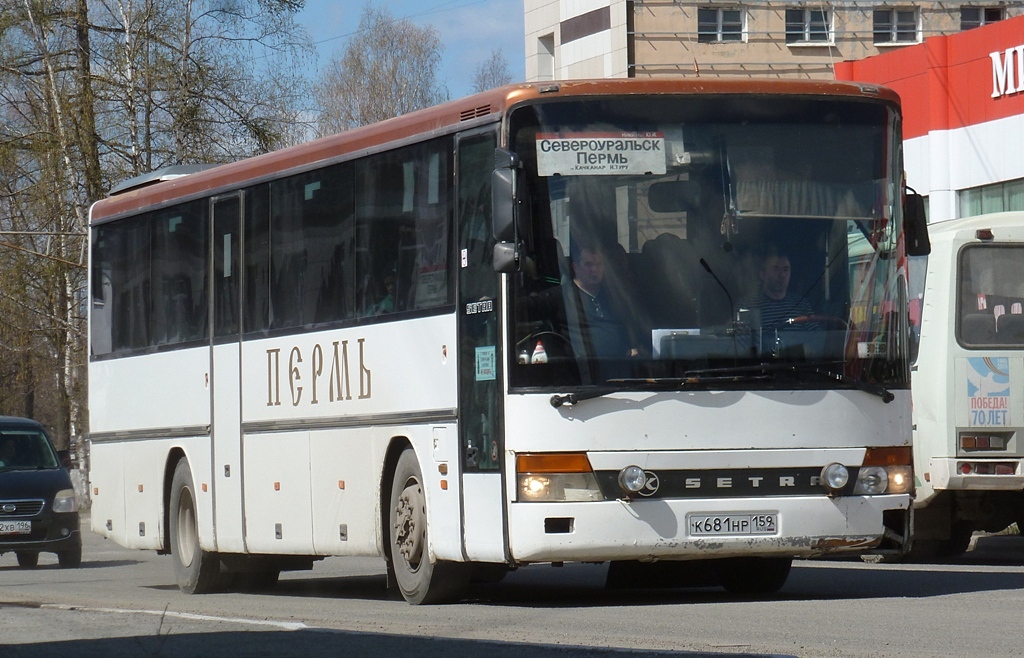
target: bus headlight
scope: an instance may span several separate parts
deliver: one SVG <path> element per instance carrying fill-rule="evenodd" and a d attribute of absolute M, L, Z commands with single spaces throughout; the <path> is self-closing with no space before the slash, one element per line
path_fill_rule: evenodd
<path fill-rule="evenodd" d="M 912 467 L 908 466 L 888 466 L 887 471 L 889 485 L 887 493 L 896 494 L 910 493 L 913 489 Z"/>
<path fill-rule="evenodd" d="M 821 480 L 831 492 L 837 492 L 843 489 L 849 483 L 849 471 L 843 464 L 837 463 L 832 463 L 827 465 L 822 469 Z"/>
<path fill-rule="evenodd" d="M 853 494 L 904 494 L 912 491 L 912 470 L 910 466 L 869 466 L 860 468 Z"/>
<path fill-rule="evenodd" d="M 854 490 L 853 494 L 880 494 L 885 492 L 888 486 L 888 476 L 885 468 L 877 466 L 869 466 L 860 468 Z"/>
<path fill-rule="evenodd" d="M 540 474 L 534 473 L 519 473 L 519 502 L 540 502 L 591 501 L 604 499 L 599 489 L 596 478 L 593 474 L 551 473 Z"/>
<path fill-rule="evenodd" d="M 618 475 L 617 481 L 621 489 L 628 494 L 636 493 L 643 489 L 646 484 L 647 478 L 645 472 L 641 467 L 635 465 L 631 465 L 622 469 Z"/>
<path fill-rule="evenodd" d="M 913 480 L 912 452 L 910 447 L 875 447 L 867 449 L 863 464 L 859 470 L 853 492 L 856 495 L 891 494 L 903 494 L 912 493 L 914 485 Z"/>
<path fill-rule="evenodd" d="M 576 502 L 604 500 L 595 476 L 585 453 L 546 453 L 542 454 L 518 454 L 516 463 L 518 492 L 517 501 L 522 502 Z"/>

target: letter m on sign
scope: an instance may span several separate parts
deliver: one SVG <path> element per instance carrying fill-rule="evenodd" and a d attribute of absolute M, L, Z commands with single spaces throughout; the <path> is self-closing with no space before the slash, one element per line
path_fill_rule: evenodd
<path fill-rule="evenodd" d="M 1024 91 L 1024 44 L 1007 49 L 1004 54 L 997 51 L 989 54 L 992 60 L 993 86 L 992 98 L 998 98 L 1006 94 Z M 1016 86 L 1014 78 L 1014 68 L 1016 68 Z"/>

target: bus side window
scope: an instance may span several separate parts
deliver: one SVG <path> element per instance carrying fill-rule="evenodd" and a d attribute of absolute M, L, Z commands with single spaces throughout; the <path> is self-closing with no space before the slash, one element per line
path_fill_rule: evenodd
<path fill-rule="evenodd" d="M 1006 344 L 1014 344 L 1019 345 L 1024 344 L 1024 314 L 1018 313 L 1009 313 L 999 317 L 997 321 L 997 328 L 998 342 Z"/>
<path fill-rule="evenodd" d="M 996 342 L 996 324 L 994 316 L 990 313 L 975 312 L 967 314 L 962 317 L 960 330 L 961 338 L 964 343 L 972 345 L 988 345 Z"/>

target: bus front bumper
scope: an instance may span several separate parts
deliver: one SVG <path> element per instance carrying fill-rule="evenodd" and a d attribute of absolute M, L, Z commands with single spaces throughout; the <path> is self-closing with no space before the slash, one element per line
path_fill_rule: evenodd
<path fill-rule="evenodd" d="M 513 559 L 518 563 L 580 561 L 684 559 L 707 559 L 745 556 L 810 558 L 831 555 L 865 553 L 879 547 L 887 533 L 882 519 L 885 512 L 910 509 L 911 500 L 908 494 L 890 495 L 829 497 L 799 497 L 673 500 L 624 500 L 596 502 L 512 503 L 509 515 L 510 546 Z"/>

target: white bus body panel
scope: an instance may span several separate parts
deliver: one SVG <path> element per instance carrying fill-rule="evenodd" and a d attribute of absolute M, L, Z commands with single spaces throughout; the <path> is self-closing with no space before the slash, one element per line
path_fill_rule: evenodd
<path fill-rule="evenodd" d="M 759 468 L 818 466 L 835 461 L 859 467 L 867 446 L 910 446 L 910 392 L 894 390 L 895 400 L 886 405 L 879 397 L 858 391 L 764 391 L 614 394 L 555 409 L 544 395 L 509 395 L 507 417 L 520 421 L 507 426 L 506 439 L 509 452 L 550 451 L 555 438 L 560 451 L 587 451 L 594 470 L 618 470 L 632 464 L 654 472 L 680 469 Z M 510 547 L 514 559 L 522 562 L 687 557 L 725 557 L 750 553 L 813 556 L 841 550 L 866 550 L 881 541 L 883 510 L 909 509 L 910 495 L 729 498 L 710 490 L 704 498 L 602 502 L 510 503 L 509 520 Z M 688 513 L 779 513 L 779 532 L 774 536 L 690 537 L 685 520 Z M 570 531 L 546 531 L 546 519 L 571 519 Z M 508 497 L 516 500 L 514 458 L 508 457 Z"/>
<path fill-rule="evenodd" d="M 213 489 L 210 474 L 210 441 L 207 436 L 191 438 L 155 439 L 93 442 L 91 449 L 92 466 L 90 473 L 92 492 L 91 522 L 93 531 L 128 548 L 159 550 L 163 548 L 165 525 L 164 507 L 165 473 L 173 473 L 173 464 L 168 471 L 168 456 L 173 452 L 179 452 L 187 458 L 192 471 L 199 523 L 200 545 L 207 550 L 216 550 L 213 520 Z"/>
<path fill-rule="evenodd" d="M 242 443 L 247 552 L 271 554 L 380 555 L 383 547 L 380 494 L 385 453 L 393 440 L 400 438 L 412 444 L 420 461 L 430 516 L 430 548 L 449 559 L 462 559 L 458 477 L 458 435 L 454 420 L 457 398 L 456 341 L 453 315 L 246 342 L 242 346 Z M 442 463 L 449 476 L 440 474 Z"/>
<path fill-rule="evenodd" d="M 465 524 L 464 535 L 466 554 L 467 559 L 485 562 L 502 562 L 506 561 L 503 519 L 500 509 L 496 509 L 496 502 L 500 505 L 503 498 L 501 474 L 497 473 L 466 473 L 463 478 L 464 492 L 465 518 L 473 521 Z"/>
<path fill-rule="evenodd" d="M 208 492 L 197 491 L 200 516 L 200 541 L 204 548 L 214 549 L 210 468 L 210 398 L 209 381 L 210 359 L 208 346 L 138 356 L 130 359 L 104 359 L 90 362 L 90 434 L 100 440 L 91 440 L 90 473 L 92 529 L 126 547 L 160 549 L 164 530 L 163 490 L 168 457 L 174 448 L 184 450 L 189 456 L 197 489 L 202 481 L 207 483 Z M 119 439 L 118 434 L 146 430 L 148 438 Z M 160 438 L 160 432 L 174 434 L 175 438 Z M 178 435 L 191 431 L 197 438 Z"/>
<path fill-rule="evenodd" d="M 853 390 L 803 391 L 715 391 L 648 393 L 618 393 L 554 409 L 549 402 L 550 395 L 509 395 L 507 405 L 506 447 L 516 452 L 551 451 L 556 438 L 558 450 L 623 451 L 630 455 L 633 451 L 717 450 L 758 451 L 746 453 L 752 458 L 745 464 L 761 464 L 768 446 L 777 449 L 831 448 L 910 445 L 910 392 L 894 389 L 895 400 L 887 404 L 875 395 Z"/>
<path fill-rule="evenodd" d="M 241 409 L 241 436 L 238 421 L 215 434 L 216 449 L 208 437 L 118 439 L 111 435 L 93 443 L 94 530 L 129 548 L 160 548 L 165 519 L 163 495 L 169 455 L 179 449 L 188 458 L 197 491 L 201 547 L 209 551 L 315 555 L 381 555 L 383 548 L 380 493 L 384 459 L 389 444 L 398 437 L 411 443 L 420 461 L 431 520 L 430 551 L 446 559 L 463 559 L 456 413 L 457 399 L 457 348 L 454 316 L 448 315 L 241 343 L 240 374 L 235 365 L 238 344 L 218 345 L 213 381 L 209 346 L 91 363 L 92 432 L 96 434 L 210 426 L 211 390 L 217 387 L 216 414 L 230 419 L 232 409 Z"/>
<path fill-rule="evenodd" d="M 366 417 L 366 425 L 376 425 L 371 415 L 395 417 L 404 414 L 454 413 L 457 403 L 456 341 L 454 316 L 444 315 L 427 318 L 261 340 L 244 341 L 242 347 L 243 423 L 350 423 L 352 417 Z"/>
<path fill-rule="evenodd" d="M 597 561 L 646 558 L 677 559 L 719 558 L 750 555 L 766 556 L 813 557 L 843 551 L 863 551 L 876 546 L 881 538 L 882 511 L 908 508 L 910 501 L 907 495 L 884 495 L 879 496 L 747 498 L 684 500 L 652 500 L 579 503 L 513 503 L 509 518 L 512 554 L 517 561 L 532 562 L 583 560 Z M 692 537 L 688 534 L 685 519 L 690 512 L 728 514 L 773 512 L 778 514 L 778 534 L 773 536 L 732 536 Z M 571 532 L 558 534 L 545 532 L 548 518 L 572 518 Z"/>
<path fill-rule="evenodd" d="M 932 251 L 928 257 L 922 311 L 919 355 L 912 374 L 915 472 L 917 483 L 916 507 L 926 507 L 940 492 L 949 490 L 1014 491 L 1024 489 L 1024 444 L 1020 438 L 1011 441 L 1004 456 L 988 453 L 983 457 L 970 456 L 971 461 L 1013 462 L 1016 470 L 1013 475 L 964 475 L 958 472 L 958 433 L 986 427 L 972 424 L 968 389 L 969 359 L 1006 358 L 1009 368 L 1009 407 L 1005 425 L 996 429 L 1012 432 L 1019 437 L 1024 424 L 1024 352 L 999 347 L 966 350 L 958 344 L 955 331 L 959 251 L 968 243 L 980 244 L 975 233 L 980 229 L 992 229 L 996 239 L 991 244 L 1024 244 L 1024 212 L 1006 212 L 931 224 L 929 228 Z M 1024 298 L 1024 280 L 1020 292 Z"/>
<path fill-rule="evenodd" d="M 242 457 L 240 423 L 240 387 L 244 386 L 239 377 L 240 362 L 239 347 L 237 342 L 213 346 L 213 370 L 211 374 L 212 403 L 213 409 L 212 415 L 214 499 L 215 503 L 214 524 L 216 531 L 216 551 L 241 553 L 246 552 L 243 516 L 244 512 L 243 495 L 244 479 L 241 465 Z"/>
<path fill-rule="evenodd" d="M 90 432 L 102 433 L 160 428 L 205 427 L 210 424 L 210 392 L 209 388 L 210 356 L 208 347 L 198 347 L 138 356 L 125 359 L 109 359 L 92 361 L 89 366 L 89 398 Z"/>
<path fill-rule="evenodd" d="M 127 540 L 125 524 L 125 497 L 124 470 L 123 466 L 124 452 L 123 444 L 107 442 L 91 442 L 90 447 L 90 458 L 89 481 L 91 500 L 90 514 L 92 531 L 123 546 Z"/>

